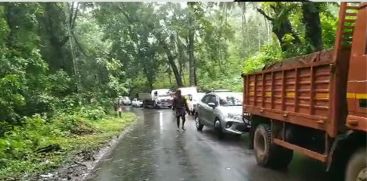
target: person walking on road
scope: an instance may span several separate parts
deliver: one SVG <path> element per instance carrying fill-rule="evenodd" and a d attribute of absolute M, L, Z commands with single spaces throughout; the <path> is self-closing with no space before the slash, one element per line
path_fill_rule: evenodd
<path fill-rule="evenodd" d="M 117 111 L 117 116 L 120 117 L 122 116 L 122 111 L 123 107 L 122 96 L 119 96 L 116 101 L 115 104 L 115 111 Z"/>
<path fill-rule="evenodd" d="M 177 90 L 176 93 L 175 97 L 173 101 L 173 106 L 172 104 L 173 111 L 174 109 L 176 113 L 177 127 L 177 131 L 179 131 L 180 120 L 180 116 L 182 120 L 182 130 L 185 130 L 184 126 L 185 122 L 186 109 L 187 110 L 188 110 L 188 106 L 186 100 L 181 94 L 181 90 Z"/>

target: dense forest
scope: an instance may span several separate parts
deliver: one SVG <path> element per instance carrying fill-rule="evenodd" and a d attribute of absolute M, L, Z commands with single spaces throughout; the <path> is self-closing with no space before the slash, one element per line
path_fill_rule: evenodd
<path fill-rule="evenodd" d="M 334 42 L 338 8 L 338 3 L 286 2 L 247 3 L 202 3 L 198 2 L 176 3 L 73 3 L 0 3 L 0 169 L 5 173 L 10 170 L 3 169 L 10 165 L 9 159 L 19 159 L 27 158 L 38 148 L 51 144 L 43 137 L 51 132 L 58 136 L 77 132 L 74 128 L 77 123 L 80 130 L 89 131 L 88 122 L 79 125 L 77 118 L 96 120 L 103 118 L 112 108 L 112 99 L 120 95 L 128 95 L 133 96 L 137 93 L 155 88 L 173 88 L 192 85 L 198 86 L 202 91 L 218 87 L 240 91 L 242 87 L 240 74 L 257 70 L 268 64 L 288 57 L 300 55 L 323 49 L 331 48 Z M 22 168 L 20 163 L 14 162 L 14 169 Z"/>

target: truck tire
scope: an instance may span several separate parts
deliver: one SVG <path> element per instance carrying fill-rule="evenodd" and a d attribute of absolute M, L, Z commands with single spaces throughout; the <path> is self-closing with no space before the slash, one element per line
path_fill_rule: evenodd
<path fill-rule="evenodd" d="M 271 130 L 269 125 L 265 124 L 261 124 L 256 127 L 254 134 L 254 138 L 253 141 L 255 153 L 257 164 L 264 167 L 278 169 L 287 167 L 292 159 L 293 155 L 293 151 L 279 146 L 277 145 L 272 144 L 271 137 Z"/>
<path fill-rule="evenodd" d="M 348 162 L 345 175 L 345 181 L 363 181 L 367 180 L 367 169 L 366 148 L 362 148 L 362 149 L 357 150 L 351 157 Z"/>

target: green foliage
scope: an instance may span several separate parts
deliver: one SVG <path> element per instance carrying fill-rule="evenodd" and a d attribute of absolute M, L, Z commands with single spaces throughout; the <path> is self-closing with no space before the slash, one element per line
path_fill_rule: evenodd
<path fill-rule="evenodd" d="M 25 172 L 32 173 L 42 171 L 56 167 L 70 158 L 70 153 L 76 153 L 85 150 L 87 151 L 103 143 L 112 136 L 117 134 L 125 127 L 135 120 L 135 116 L 129 113 L 123 114 L 123 118 L 116 118 L 106 115 L 100 107 L 81 107 L 71 114 L 60 113 L 49 120 L 39 115 L 24 118 L 24 124 L 15 127 L 11 130 L 8 130 L 0 140 L 0 180 L 9 176 L 13 177 Z M 40 149 L 55 144 L 60 146 L 62 150 L 56 150 L 45 153 L 38 152 Z M 50 161 L 45 165 L 45 159 Z"/>
<path fill-rule="evenodd" d="M 332 48 L 334 46 L 335 42 L 336 33 L 337 21 L 337 12 L 338 7 L 336 5 L 332 4 L 328 4 L 325 6 L 325 10 L 320 13 L 320 19 L 322 27 L 322 35 L 324 47 L 326 49 Z"/>
<path fill-rule="evenodd" d="M 275 24 L 273 22 L 273 30 L 281 26 L 281 22 L 288 18 L 292 28 L 292 33 L 285 33 L 281 40 L 278 39 L 281 45 L 291 45 L 286 50 L 283 48 L 281 49 L 274 39 L 271 44 L 265 46 L 251 57 L 245 60 L 243 72 L 250 73 L 260 69 L 265 65 L 280 61 L 285 58 L 306 54 L 311 52 L 312 48 L 310 42 L 306 41 L 305 32 L 304 34 L 305 26 L 302 21 L 303 15 L 301 12 L 301 7 L 302 3 L 289 3 L 270 2 L 266 3 L 261 3 L 261 7 L 272 17 Z M 319 3 L 320 18 L 322 29 L 322 39 L 323 47 L 326 49 L 333 47 L 335 39 L 335 35 L 337 24 L 337 18 L 338 7 L 333 3 Z M 297 36 L 301 42 L 298 43 L 294 43 Z M 276 8 L 277 6 L 283 8 Z"/>
<path fill-rule="evenodd" d="M 259 52 L 255 55 L 247 59 L 244 63 L 244 67 L 243 72 L 246 73 L 251 73 L 257 70 L 262 69 L 265 65 L 273 63 L 278 61 L 282 59 L 283 55 L 279 45 L 274 43 L 272 44 L 264 45 L 261 50 L 260 52 Z"/>
<path fill-rule="evenodd" d="M 19 118 L 19 114 L 24 115 L 30 115 L 43 110 L 36 110 L 37 106 L 42 103 L 43 94 L 41 93 L 45 90 L 47 79 L 45 73 L 47 70 L 47 64 L 40 58 L 40 54 L 34 49 L 27 58 L 20 57 L 17 52 L 13 51 L 4 52 L 0 52 L 0 64 L 2 65 L 0 68 L 0 84 L 2 88 L 0 91 L 0 120 L 10 121 L 14 121 Z"/>
<path fill-rule="evenodd" d="M 49 92 L 54 96 L 59 97 L 63 97 L 67 95 L 71 92 L 72 92 L 72 88 L 74 83 L 72 78 L 64 71 L 63 70 L 59 70 L 55 72 L 55 73 L 48 76 L 48 83 L 49 83 L 47 87 L 48 92 Z"/>
<path fill-rule="evenodd" d="M 6 135 L 1 139 L 0 143 L 2 143 L 0 146 L 0 152 L 4 154 L 0 159 L 4 159 L 11 158 L 20 159 L 25 157 L 35 151 L 31 148 L 37 148 L 44 143 L 43 136 L 48 135 L 52 135 L 51 129 L 44 124 L 47 122 L 38 115 L 36 115 L 30 118 L 25 118 L 25 124 L 19 126 L 15 126 L 14 129 L 4 134 Z"/>
<path fill-rule="evenodd" d="M 63 133 L 63 134 L 68 135 L 72 134 L 76 135 L 80 135 L 89 134 L 94 132 L 92 125 L 85 120 L 87 119 L 81 115 L 84 115 L 85 113 L 86 112 L 79 114 L 62 114 L 55 116 L 54 121 L 55 127 Z"/>
<path fill-rule="evenodd" d="M 81 111 L 82 116 L 88 119 L 93 120 L 98 120 L 103 118 L 106 114 L 104 111 L 104 110 L 101 106 L 95 107 L 88 106 L 90 107 L 82 107 L 80 113 Z"/>

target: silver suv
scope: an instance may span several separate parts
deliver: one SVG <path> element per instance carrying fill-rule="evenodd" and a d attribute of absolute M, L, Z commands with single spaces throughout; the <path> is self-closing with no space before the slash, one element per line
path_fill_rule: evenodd
<path fill-rule="evenodd" d="M 202 99 L 197 105 L 197 113 L 195 116 L 195 121 L 197 130 L 201 131 L 204 126 L 215 128 L 215 129 L 220 137 L 224 133 L 242 134 L 249 128 L 243 119 L 242 112 L 242 93 L 232 92 L 214 92 L 206 94 Z"/>

